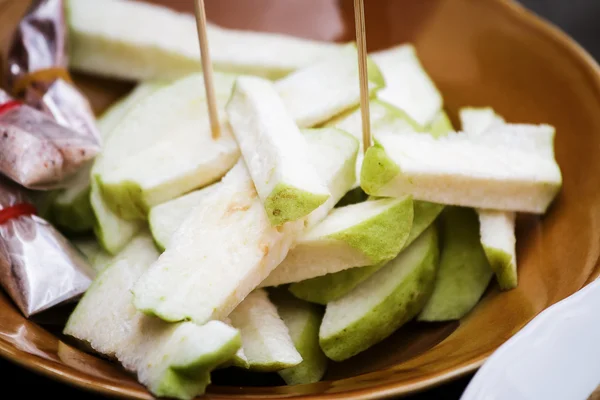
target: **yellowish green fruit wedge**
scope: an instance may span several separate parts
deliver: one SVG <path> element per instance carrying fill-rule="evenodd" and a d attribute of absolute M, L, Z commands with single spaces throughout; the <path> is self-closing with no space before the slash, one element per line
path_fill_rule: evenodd
<path fill-rule="evenodd" d="M 310 150 L 309 154 L 310 162 L 320 171 L 330 170 L 337 171 L 328 176 L 327 184 L 332 195 L 324 205 L 310 214 L 307 220 L 309 226 L 314 225 L 314 221 L 319 221 L 326 215 L 332 203 L 339 204 L 341 197 L 345 196 L 349 186 L 356 178 L 352 166 L 355 162 L 358 146 L 358 141 L 348 134 L 340 130 L 331 128 L 323 128 L 319 129 L 302 129 L 303 137 L 307 142 Z M 205 197 L 216 189 L 220 183 L 216 183 L 205 188 L 190 193 L 152 208 L 149 214 L 149 222 L 150 228 L 157 244 L 162 250 L 166 249 L 170 239 L 194 207 L 202 202 Z"/>
<path fill-rule="evenodd" d="M 309 128 L 325 122 L 336 116 L 358 105 L 360 101 L 360 87 L 355 83 L 359 80 L 357 59 L 358 55 L 355 43 L 343 46 L 342 51 L 295 72 L 276 82 L 277 90 L 288 110 L 300 128 Z M 369 93 L 372 95 L 385 86 L 385 82 L 378 68 L 371 59 L 367 58 Z"/>
<path fill-rule="evenodd" d="M 377 264 L 368 266 L 350 269 L 294 283 L 289 286 L 289 291 L 296 297 L 307 301 L 324 305 L 341 297 L 348 293 L 358 285 L 387 264 L 387 260 Z M 419 201 L 413 201 L 414 213 L 412 226 L 408 238 L 402 248 L 407 247 L 423 233 L 436 219 L 443 209 L 443 205 Z"/>
<path fill-rule="evenodd" d="M 376 264 L 393 259 L 403 247 L 410 233 L 413 222 L 413 202 L 409 195 L 403 198 L 374 200 L 334 209 L 323 221 L 300 237 L 293 248 L 282 262 L 260 286 L 276 286 L 293 282 L 297 282 L 353 268 Z"/>
<path fill-rule="evenodd" d="M 473 141 L 494 147 L 503 147 L 509 149 L 518 149 L 523 152 L 529 152 L 539 157 L 545 158 L 551 162 L 555 162 L 554 144 L 555 132 L 555 127 L 545 124 L 540 125 L 524 124 L 507 124 L 501 127 L 497 127 L 483 133 L 483 134 L 472 137 Z"/>
<path fill-rule="evenodd" d="M 71 184 L 68 188 L 59 190 L 50 205 L 49 211 L 49 220 L 57 227 L 63 231 L 75 233 L 84 233 L 92 230 L 94 225 L 94 213 L 91 206 L 90 199 L 90 176 L 92 164 L 89 164 L 76 173 Z"/>
<path fill-rule="evenodd" d="M 124 247 L 141 228 L 142 224 L 136 221 L 127 221 L 121 218 L 111 210 L 102 197 L 99 186 L 95 180 L 91 178 L 89 200 L 94 216 L 94 232 L 99 242 L 108 253 L 114 255 L 121 251 Z M 114 129 L 125 115 L 139 102 L 165 85 L 161 82 L 148 82 L 137 85 L 131 93 L 111 106 L 98 120 L 98 127 L 105 142 L 107 141 Z M 102 152 L 96 159 L 92 168 L 91 175 L 101 167 L 103 156 Z"/>
<path fill-rule="evenodd" d="M 233 358 L 232 357 L 231 364 L 232 366 L 244 369 L 249 369 L 250 365 L 247 357 L 246 356 L 244 350 L 243 352 L 243 347 L 240 347 L 240 348 L 236 353 Z"/>
<path fill-rule="evenodd" d="M 443 321 L 460 319 L 472 310 L 482 296 L 492 277 L 493 273 L 480 242 L 478 218 L 474 210 L 468 208 L 452 207 L 446 207 L 440 217 L 442 250 L 441 251 L 439 268 L 432 295 L 417 318 L 422 321 Z"/>
<path fill-rule="evenodd" d="M 355 287 L 385 266 L 388 262 L 386 261 L 373 265 L 353 268 L 317 277 L 294 283 L 289 286 L 289 291 L 297 298 L 313 303 L 325 305 L 342 297 L 352 291 Z"/>
<path fill-rule="evenodd" d="M 95 217 L 94 232 L 99 242 L 106 251 L 114 255 L 118 254 L 143 227 L 142 221 L 129 221 L 122 218 L 112 211 L 102 197 L 98 183 L 92 179 L 90 186 L 90 201 Z"/>
<path fill-rule="evenodd" d="M 236 353 L 231 360 L 227 362 L 232 366 L 244 369 L 249 369 L 250 365 L 248 359 L 245 354 L 243 347 L 240 347 Z"/>
<path fill-rule="evenodd" d="M 98 122 L 102 137 L 106 142 L 114 130 L 126 115 L 139 103 L 150 95 L 154 93 L 158 90 L 164 88 L 170 84 L 170 81 L 162 80 L 150 80 L 138 84 L 128 94 L 111 105 L 102 115 L 99 119 Z"/>
<path fill-rule="evenodd" d="M 278 263 L 291 244 L 301 221 L 286 226 L 278 230 L 270 225 L 243 160 L 239 161 L 224 177 L 217 192 L 201 201 L 189 214 L 170 239 L 171 245 L 140 279 L 134 287 L 135 305 L 138 310 L 171 322 L 189 320 L 202 325 L 212 319 L 226 318 L 233 310 L 258 284 L 262 270 L 270 267 L 270 263 Z"/>
<path fill-rule="evenodd" d="M 309 146 L 309 156 L 310 162 L 315 168 L 331 195 L 324 204 L 307 216 L 305 227 L 310 228 L 321 222 L 342 198 L 353 186 L 357 179 L 355 168 L 359 150 L 359 141 L 349 134 L 342 130 L 334 128 L 321 128 L 317 129 L 303 129 L 302 133 Z"/>
<path fill-rule="evenodd" d="M 273 372 L 299 365 L 304 360 L 296 348 L 286 325 L 278 314 L 278 310 L 269 298 L 267 292 L 261 288 L 250 293 L 234 310 L 229 316 L 233 326 L 239 330 L 242 338 L 242 347 L 250 370 L 265 372 Z"/>
<path fill-rule="evenodd" d="M 80 340 L 90 346 L 94 351 L 118 360 L 126 369 L 136 374 L 139 381 L 143 384 L 156 396 L 190 399 L 203 393 L 210 380 L 210 371 L 234 356 L 241 344 L 239 331 L 219 321 L 211 321 L 201 326 L 189 322 L 169 324 L 136 311 L 133 306 L 131 288 L 139 277 L 157 257 L 158 253 L 150 236 L 144 234 L 134 238 L 120 254 L 97 277 L 76 307 L 66 325 L 64 333 Z"/>
<path fill-rule="evenodd" d="M 412 45 L 402 45 L 370 54 L 372 59 L 380 69 L 386 82 L 386 87 L 379 92 L 378 97 L 383 100 L 403 110 L 422 126 L 427 126 L 432 122 L 438 112 L 442 110 L 443 100 L 439 91 L 421 64 L 415 49 Z"/>
<path fill-rule="evenodd" d="M 215 192 L 220 184 L 218 182 L 209 186 L 189 193 L 182 196 L 156 206 L 152 207 L 148 215 L 149 227 L 157 245 L 163 251 L 168 247 L 170 239 L 191 211 L 197 204 L 201 203 L 203 198 Z"/>
<path fill-rule="evenodd" d="M 440 111 L 432 121 L 430 125 L 426 129 L 433 137 L 437 137 L 446 136 L 450 132 L 455 131 L 449 117 L 448 116 L 445 111 Z"/>
<path fill-rule="evenodd" d="M 271 82 L 262 78 L 245 76 L 237 79 L 230 99 L 226 108 L 228 119 L 259 196 L 263 203 L 268 217 L 272 225 L 276 226 L 305 217 L 328 200 L 331 195 L 325 185 L 318 176 L 314 166 L 310 163 L 307 144 L 300 131 Z"/>
<path fill-rule="evenodd" d="M 467 107 L 459 111 L 463 131 L 475 141 L 498 147 L 516 148 L 525 152 L 530 152 L 553 161 L 555 156 L 554 148 L 555 132 L 555 127 L 545 124 L 520 124 L 508 123 L 491 108 L 475 108 Z"/>
<path fill-rule="evenodd" d="M 178 13 L 168 8 L 137 1 L 115 0 L 67 0 L 66 9 L 70 43 L 69 50 L 70 66 L 76 70 L 92 74 L 129 80 L 174 79 L 200 70 L 200 58 L 195 18 L 189 14 Z M 322 58 L 340 51 L 341 45 L 304 39 L 278 34 L 225 29 L 209 23 L 207 29 L 212 64 L 217 71 L 258 75 L 273 79 L 282 77 L 299 68 L 310 65 Z"/>
<path fill-rule="evenodd" d="M 385 266 L 340 299 L 328 303 L 319 334 L 320 345 L 327 357 L 335 361 L 343 361 L 369 348 L 387 337 L 404 324 L 415 317 L 426 303 L 433 290 L 439 258 L 438 241 L 436 230 L 432 225 L 418 239 Z"/>
<path fill-rule="evenodd" d="M 414 213 L 413 224 L 408 238 L 403 248 L 405 248 L 411 244 L 430 226 L 434 223 L 444 208 L 444 205 L 422 201 L 417 201 L 413 200 Z"/>
<path fill-rule="evenodd" d="M 522 150 L 517 146 L 500 146 L 472 138 L 464 134 L 452 134 L 439 138 L 416 133 L 397 134 L 375 134 L 376 143 L 366 153 L 361 172 L 361 186 L 369 195 L 385 197 L 412 195 L 415 199 L 443 204 L 478 208 L 535 213 L 544 213 L 557 195 L 562 185 L 561 171 L 556 161 L 529 151 Z"/>
<path fill-rule="evenodd" d="M 72 242 L 76 248 L 80 250 L 85 256 L 94 270 L 99 273 L 107 266 L 112 262 L 113 256 L 107 253 L 100 245 L 96 240 L 92 239 L 77 239 Z"/>
<path fill-rule="evenodd" d="M 371 129 L 372 134 L 379 132 L 391 132 L 399 134 L 406 132 L 420 132 L 425 129 L 419 125 L 413 120 L 403 111 L 377 98 L 374 98 L 369 101 Z M 345 131 L 356 137 L 360 144 L 360 148 L 356 164 L 357 177 L 361 177 L 360 176 L 364 153 L 362 149 L 363 144 L 362 131 L 362 119 L 360 106 L 339 116 L 327 122 L 326 126 L 334 127 Z M 356 186 L 360 187 L 360 182 L 357 180 Z"/>
<path fill-rule="evenodd" d="M 219 139 L 213 139 L 207 109 L 203 78 L 201 74 L 194 74 L 176 81 L 146 97 L 131 109 L 115 128 L 106 143 L 101 163 L 94 168 L 93 175 L 100 186 L 103 199 L 115 213 L 125 220 L 145 220 L 151 207 L 212 183 L 222 177 L 235 163 L 239 157 L 239 149 L 226 124 L 222 124 Z M 216 73 L 214 81 L 217 102 L 223 116 L 223 108 L 231 92 L 236 76 Z"/>
<path fill-rule="evenodd" d="M 416 122 L 402 110 L 376 97 L 369 100 L 369 107 L 371 127 L 374 131 L 387 131 L 399 133 L 406 132 L 421 132 L 425 129 Z M 362 120 L 360 108 L 359 106 L 328 121 L 325 125 L 343 130 L 351 134 L 361 141 L 362 146 Z"/>
<path fill-rule="evenodd" d="M 324 59 L 343 53 L 344 45 L 330 42 L 311 40 L 288 35 L 244 30 L 228 29 L 209 23 L 207 27 L 207 32 L 211 45 L 211 61 L 217 71 L 258 76 L 273 80 L 282 78 L 296 71 L 312 65 Z"/>
<path fill-rule="evenodd" d="M 496 114 L 494 110 L 490 107 L 464 107 L 459 110 L 459 115 L 462 131 L 469 135 L 477 136 L 491 129 L 503 126 L 507 123 L 503 118 Z"/>
<path fill-rule="evenodd" d="M 524 151 L 533 153 L 554 161 L 554 141 L 555 131 L 552 126 L 544 125 L 509 124 L 491 108 L 462 108 L 460 112 L 461 122 L 465 133 L 480 140 L 485 140 L 497 146 L 503 146 L 518 147 Z M 515 213 L 489 210 L 478 209 L 481 241 L 485 252 L 501 289 L 508 290 L 515 288 L 518 284 L 515 244 Z"/>
<path fill-rule="evenodd" d="M 52 223 L 64 231 L 75 233 L 80 233 L 90 231 L 95 227 L 95 214 L 90 199 L 91 192 L 90 183 L 90 176 L 93 162 L 79 170 L 71 180 L 69 187 L 57 191 L 50 204 L 48 212 L 48 217 Z M 110 132 L 128 110 L 144 97 L 162 85 L 158 82 L 149 82 L 139 85 L 129 94 L 109 108 L 98 121 L 99 130 L 104 140 L 108 138 Z"/>
<path fill-rule="evenodd" d="M 320 222 L 355 181 L 354 166 L 358 145 L 353 137 L 347 134 L 326 129 L 310 131 L 308 139 L 311 157 L 321 179 L 326 183 L 333 197 L 305 219 L 287 223 L 280 227 L 273 227 L 267 217 L 243 159 L 224 177 L 217 192 L 209 196 L 194 208 L 172 237 L 166 250 L 134 286 L 135 304 L 139 310 L 169 321 L 192 320 L 200 325 L 211 319 L 223 319 L 278 266 L 300 234 Z"/>
<path fill-rule="evenodd" d="M 234 356 L 218 367 L 219 369 L 231 367 L 236 367 L 244 369 L 249 369 L 249 363 L 242 346 L 240 347 Z M 228 317 L 222 319 L 222 321 L 228 325 L 233 327 L 231 319 Z"/>
<path fill-rule="evenodd" d="M 518 283 L 516 256 L 515 243 L 516 245 L 515 228 L 515 213 L 489 210 L 477 210 L 480 226 L 480 237 L 483 248 L 489 263 L 496 276 L 499 285 L 502 290 L 508 290 L 516 288 Z"/>
<path fill-rule="evenodd" d="M 322 308 L 295 298 L 284 289 L 275 289 L 270 292 L 270 297 L 276 306 L 278 312 L 288 329 L 291 337 L 296 348 L 304 360 L 297 366 L 281 370 L 279 374 L 288 385 L 294 385 L 314 383 L 322 379 L 326 371 L 328 362 L 319 344 L 319 330 L 323 315 Z"/>
<path fill-rule="evenodd" d="M 412 120 L 404 111 L 383 101 L 378 99 L 373 99 L 370 105 L 374 111 L 374 118 L 371 118 L 372 123 L 372 127 L 371 131 L 372 135 L 383 133 L 400 133 L 421 132 L 425 129 Z M 398 170 L 385 156 L 375 138 L 375 145 L 370 148 L 371 158 L 376 156 L 378 162 L 373 164 L 371 159 L 370 169 L 375 169 L 372 173 L 370 179 L 374 182 L 367 182 L 371 185 L 379 185 L 388 181 L 397 174 Z M 339 126 L 346 129 L 354 134 L 360 140 L 362 145 L 362 120 L 360 108 L 346 118 L 340 118 L 331 122 L 335 126 Z M 357 175 L 358 179 L 357 184 L 360 188 L 361 182 L 360 183 L 365 152 L 361 150 L 357 162 Z M 378 196 L 369 196 L 372 198 Z"/>

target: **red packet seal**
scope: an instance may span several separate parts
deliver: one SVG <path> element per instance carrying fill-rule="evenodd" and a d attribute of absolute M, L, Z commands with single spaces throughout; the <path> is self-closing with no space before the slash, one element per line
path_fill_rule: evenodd
<path fill-rule="evenodd" d="M 19 101 L 15 100 L 11 100 L 5 103 L 1 104 L 0 105 L 0 115 L 5 113 L 11 110 L 21 106 L 23 103 Z"/>
<path fill-rule="evenodd" d="M 0 225 L 4 224 L 9 221 L 13 219 L 18 218 L 22 216 L 27 216 L 36 215 L 37 211 L 35 207 L 28 203 L 21 203 L 11 206 L 7 207 L 0 210 Z"/>
<path fill-rule="evenodd" d="M 81 253 L 58 231 L 45 220 L 37 215 L 36 208 L 29 200 L 21 188 L 4 180 L 0 180 L 0 284 L 24 315 L 28 317 L 62 304 L 76 300 L 85 292 L 91 283 L 95 273 Z"/>
<path fill-rule="evenodd" d="M 0 89 L 0 173 L 27 188 L 39 190 L 54 189 L 66 186 L 70 177 L 77 172 L 85 165 L 89 164 L 100 151 L 99 145 L 94 141 L 58 123 L 52 117 L 13 98 Z"/>

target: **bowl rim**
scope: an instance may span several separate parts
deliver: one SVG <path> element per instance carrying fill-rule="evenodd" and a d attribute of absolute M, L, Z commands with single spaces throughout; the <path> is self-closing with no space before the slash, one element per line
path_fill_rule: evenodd
<path fill-rule="evenodd" d="M 90 375 L 73 368 L 65 370 L 52 360 L 40 357 L 22 350 L 6 341 L 0 340 L 0 356 L 26 369 L 70 386 L 111 397 L 121 397 L 151 400 L 155 398 L 139 384 L 129 387 L 114 384 L 108 379 Z M 358 389 L 352 389 L 346 392 L 333 392 L 317 394 L 304 394 L 297 396 L 270 394 L 246 393 L 247 397 L 263 398 L 290 397 L 298 399 L 325 399 L 342 398 L 352 400 L 358 400 L 410 395 L 448 382 L 476 371 L 491 355 L 496 349 L 484 352 L 475 358 L 431 375 L 414 382 L 395 382 Z M 552 41 L 586 73 L 587 79 L 600 98 L 600 67 L 593 57 L 579 44 L 554 24 L 524 7 L 515 0 L 491 0 L 491 4 L 507 16 L 535 31 L 546 39 Z M 595 265 L 590 275 L 582 287 L 586 286 L 600 275 L 600 259 Z M 209 392 L 210 398 L 232 398 L 233 394 Z M 345 378 L 336 382 L 342 382 L 354 378 Z M 378 371 L 361 375 L 367 376 Z"/>

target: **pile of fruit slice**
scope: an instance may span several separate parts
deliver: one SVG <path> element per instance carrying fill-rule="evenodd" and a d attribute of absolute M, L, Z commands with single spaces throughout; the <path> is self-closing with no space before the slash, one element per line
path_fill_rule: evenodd
<path fill-rule="evenodd" d="M 50 208 L 64 226 L 93 227 L 97 239 L 76 242 L 100 273 L 69 319 L 64 332 L 88 344 L 91 349 L 118 360 L 156 395 L 186 399 L 203 392 L 214 368 L 230 367 L 278 373 L 289 384 L 311 383 L 323 378 L 328 360 L 343 361 L 382 341 L 409 320 L 440 321 L 459 319 L 472 310 L 495 275 L 502 290 L 516 287 L 515 213 L 545 213 L 562 186 L 561 173 L 554 156 L 554 129 L 548 125 L 509 124 L 491 109 L 464 108 L 460 114 L 462 131 L 456 132 L 445 113 L 441 96 L 409 44 L 370 54 L 368 64 L 373 145 L 363 156 L 356 46 L 349 44 L 322 43 L 272 34 L 233 31 L 209 26 L 217 100 L 221 118 L 221 137 L 211 138 L 193 17 L 151 5 L 122 0 L 68 0 L 72 66 L 81 71 L 141 81 L 134 91 L 107 111 L 100 121 L 105 143 L 102 154 L 77 185 L 58 195 Z"/>

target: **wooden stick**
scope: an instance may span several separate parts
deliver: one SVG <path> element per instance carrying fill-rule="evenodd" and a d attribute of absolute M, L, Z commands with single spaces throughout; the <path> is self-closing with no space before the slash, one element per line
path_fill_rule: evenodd
<path fill-rule="evenodd" d="M 203 74 L 208 107 L 209 116 L 212 134 L 213 139 L 218 139 L 220 135 L 220 124 L 218 115 L 216 99 L 213 80 L 213 72 L 210 58 L 208 42 L 206 30 L 206 14 L 204 4 L 204 0 L 195 0 L 195 12 L 200 49 Z"/>
<path fill-rule="evenodd" d="M 364 5 L 364 0 L 354 0 L 355 20 L 356 36 L 358 52 L 359 79 L 360 85 L 360 103 L 362 120 L 363 140 L 363 150 L 365 153 L 371 145 L 370 116 L 369 103 L 368 75 L 367 68 L 367 56 L 366 35 Z"/>

